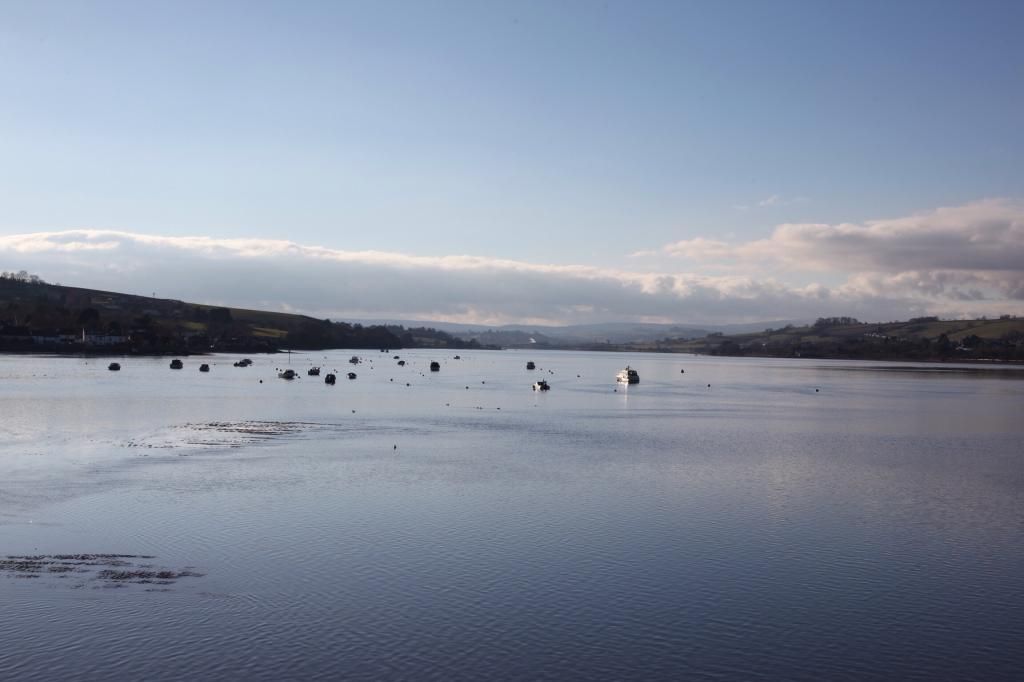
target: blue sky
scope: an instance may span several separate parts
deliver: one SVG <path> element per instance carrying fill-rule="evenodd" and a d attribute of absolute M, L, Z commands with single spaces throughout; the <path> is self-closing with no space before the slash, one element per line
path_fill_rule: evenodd
<path fill-rule="evenodd" d="M 779 224 L 860 225 L 995 200 L 1010 202 L 1004 237 L 1017 246 L 1017 203 L 1024 195 L 1024 40 L 1024 2 L 410 2 L 124 2 L 0 2 L 0 237 L 90 228 L 164 237 L 279 240 L 349 252 L 371 250 L 428 258 L 467 255 L 533 264 L 622 269 L 636 275 L 737 275 L 735 261 L 680 259 L 665 246 L 698 238 L 740 245 L 770 238 Z M 744 264 L 742 272 L 794 288 L 843 285 L 858 275 L 838 262 L 797 277 L 792 267 L 760 262 Z M 54 256 L 34 263 L 50 279 L 98 279 L 96 272 Z M 1013 285 L 979 290 L 1008 309 L 1018 305 Z M 24 259 L 0 246 L 0 266 L 14 268 Z M 505 319 L 508 313 L 474 309 L 481 319 Z M 269 305 L 290 305 L 282 294 L 259 299 Z M 316 310 L 350 311 L 324 299 Z M 125 278 L 124 287 L 149 288 Z"/>

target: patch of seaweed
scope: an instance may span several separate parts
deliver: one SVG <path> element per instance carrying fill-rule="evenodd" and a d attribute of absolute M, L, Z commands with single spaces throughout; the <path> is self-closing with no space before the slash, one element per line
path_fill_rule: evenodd
<path fill-rule="evenodd" d="M 297 437 L 307 432 L 324 430 L 335 426 L 312 422 L 249 420 L 236 422 L 220 421 L 181 424 L 150 436 L 128 441 L 124 446 L 132 448 L 167 449 L 196 447 L 203 448 L 238 448 L 290 437 Z"/>
<path fill-rule="evenodd" d="M 189 566 L 179 570 L 155 567 L 143 561 L 157 558 L 151 555 L 109 554 L 55 554 L 51 555 L 9 555 L 0 559 L 0 572 L 15 578 L 39 578 L 46 575 L 64 579 L 74 574 L 81 579 L 76 588 L 92 583 L 94 587 L 117 587 L 129 584 L 168 586 L 175 584 L 180 578 L 200 577 L 204 576 Z"/>

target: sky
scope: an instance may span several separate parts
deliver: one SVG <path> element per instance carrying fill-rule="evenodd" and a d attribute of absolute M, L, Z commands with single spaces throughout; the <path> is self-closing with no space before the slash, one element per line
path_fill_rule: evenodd
<path fill-rule="evenodd" d="M 554 324 L 615 321 L 722 323 L 848 315 L 880 321 L 931 313 L 951 317 L 1024 313 L 1024 2 L 784 2 L 582 2 L 386 1 L 364 2 L 61 2 L 0 0 L 0 270 L 27 270 L 53 282 L 204 302 L 310 313 L 320 317 Z"/>

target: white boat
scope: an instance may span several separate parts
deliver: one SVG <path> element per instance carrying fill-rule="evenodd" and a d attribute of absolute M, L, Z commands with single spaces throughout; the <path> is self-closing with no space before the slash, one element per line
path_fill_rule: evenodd
<path fill-rule="evenodd" d="M 533 391 L 546 391 L 550 390 L 550 387 L 546 380 L 540 380 L 533 384 Z"/>
<path fill-rule="evenodd" d="M 627 367 L 619 371 L 616 376 L 616 380 L 618 383 L 637 384 L 640 382 L 639 373 L 628 366 Z"/>

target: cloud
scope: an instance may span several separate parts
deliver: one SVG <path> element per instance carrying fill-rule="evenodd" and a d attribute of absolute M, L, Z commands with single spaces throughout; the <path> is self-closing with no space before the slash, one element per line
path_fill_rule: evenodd
<path fill-rule="evenodd" d="M 791 262 L 798 262 L 824 269 L 840 266 L 850 269 L 890 272 L 919 269 L 1007 271 L 1024 269 L 1024 202 L 1001 199 L 991 199 L 954 207 L 941 208 L 903 218 L 871 221 L 864 224 L 785 224 L 777 227 L 771 238 L 742 246 L 739 253 L 747 257 L 772 257 Z"/>
<path fill-rule="evenodd" d="M 773 194 L 752 204 L 759 208 L 765 208 L 784 207 L 804 203 L 810 201 L 805 197 L 800 196 L 794 197 L 785 197 L 779 194 Z M 751 204 L 739 204 L 732 207 L 740 211 L 746 211 L 753 207 Z"/>
<path fill-rule="evenodd" d="M 721 322 L 813 317 L 835 308 L 862 307 L 870 298 L 878 308 L 907 310 L 905 303 L 873 295 L 859 301 L 843 301 L 841 296 L 767 279 L 704 276 L 687 273 L 644 273 L 577 265 L 540 264 L 464 255 L 429 257 L 382 251 L 346 251 L 279 240 L 226 239 L 160 236 L 101 230 L 72 230 L 0 237 L 0 264 L 9 269 L 27 269 L 49 280 L 90 287 L 157 295 L 193 301 L 302 312 L 331 318 L 416 318 L 497 324 L 524 321 L 552 323 L 594 322 L 611 320 Z"/>
<path fill-rule="evenodd" d="M 663 251 L 672 256 L 686 258 L 695 261 L 703 261 L 708 260 L 717 261 L 732 258 L 734 247 L 727 242 L 698 237 L 693 239 L 680 241 L 664 246 Z"/>
<path fill-rule="evenodd" d="M 0 236 L 0 268 L 31 271 L 50 281 L 200 302 L 300 312 L 328 318 L 425 319 L 485 323 L 579 323 L 609 321 L 649 321 L 711 323 L 811 318 L 841 314 L 876 320 L 927 314 L 1024 313 L 1024 209 L 1019 203 L 991 200 L 899 219 L 854 225 L 780 225 L 769 238 L 738 244 L 698 237 L 665 246 L 661 252 L 703 263 L 734 263 L 745 267 L 744 274 L 708 275 L 684 271 L 644 271 L 571 264 L 534 263 L 469 255 L 423 256 L 387 251 L 349 251 L 282 240 L 163 236 L 106 230 L 76 230 Z M 783 277 L 757 276 L 766 262 L 782 269 Z M 824 285 L 815 279 L 823 272 L 840 284 Z"/>
<path fill-rule="evenodd" d="M 777 227 L 769 238 L 741 243 L 729 243 L 698 238 L 671 243 L 661 249 L 667 255 L 698 261 L 755 267 L 784 267 L 793 272 L 849 273 L 850 280 L 840 291 L 853 296 L 856 292 L 966 301 L 992 299 L 1024 300 L 1024 202 L 1005 199 L 988 199 L 959 206 L 941 208 L 900 218 L 870 221 L 862 224 L 784 224 Z"/>
<path fill-rule="evenodd" d="M 758 207 L 775 207 L 788 206 L 805 202 L 808 200 L 804 197 L 794 197 L 786 198 L 778 194 L 773 194 L 758 202 Z"/>

